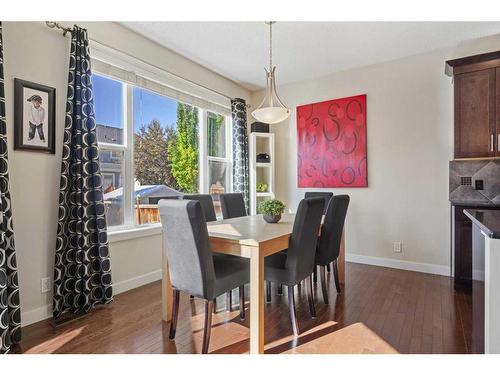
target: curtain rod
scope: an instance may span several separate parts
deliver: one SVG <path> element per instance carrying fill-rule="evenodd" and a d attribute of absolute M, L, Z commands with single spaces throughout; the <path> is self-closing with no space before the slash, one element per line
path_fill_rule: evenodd
<path fill-rule="evenodd" d="M 190 80 L 186 78 L 171 72 L 168 72 L 176 77 L 195 85 L 217 94 L 230 100 L 233 100 L 234 98 L 210 88 Z M 57 22 L 51 21 L 45 21 L 46 24 L 49 28 L 61 30 L 63 31 L 63 36 L 65 36 L 69 33 L 72 33 L 73 28 L 64 27 Z M 120 52 L 150 65 L 158 69 L 165 70 L 155 65 L 148 62 L 142 60 L 123 51 L 118 51 Z M 115 48 L 94 39 L 90 38 L 90 39 L 107 47 L 115 49 Z M 248 104 L 245 105 L 248 108 L 252 107 Z"/>

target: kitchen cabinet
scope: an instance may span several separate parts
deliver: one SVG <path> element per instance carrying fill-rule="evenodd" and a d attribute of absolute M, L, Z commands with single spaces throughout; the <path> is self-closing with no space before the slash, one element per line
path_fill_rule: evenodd
<path fill-rule="evenodd" d="M 491 53 L 450 60 L 446 62 L 446 73 L 454 78 L 454 152 L 455 158 L 479 158 L 500 156 L 500 51 Z"/>

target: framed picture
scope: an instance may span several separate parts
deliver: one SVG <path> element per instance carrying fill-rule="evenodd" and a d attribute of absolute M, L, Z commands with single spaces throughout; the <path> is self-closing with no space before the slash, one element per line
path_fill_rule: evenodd
<path fill-rule="evenodd" d="M 15 78 L 15 102 L 14 117 L 15 121 L 14 136 L 14 149 L 38 151 L 55 154 L 55 88 L 50 87 Z"/>
<path fill-rule="evenodd" d="M 300 106 L 297 107 L 298 165 L 297 175 L 298 179 L 298 187 L 317 188 L 335 188 L 368 187 L 367 146 L 366 95 L 359 95 Z"/>

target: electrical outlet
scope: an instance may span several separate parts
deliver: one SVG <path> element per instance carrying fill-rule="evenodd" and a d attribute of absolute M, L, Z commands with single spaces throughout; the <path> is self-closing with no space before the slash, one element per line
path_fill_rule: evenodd
<path fill-rule="evenodd" d="M 47 293 L 50 291 L 51 287 L 51 281 L 50 277 L 46 277 L 41 279 L 41 293 Z"/>
<path fill-rule="evenodd" d="M 393 244 L 393 248 L 394 252 L 399 253 L 403 252 L 402 251 L 402 242 L 394 242 Z"/>

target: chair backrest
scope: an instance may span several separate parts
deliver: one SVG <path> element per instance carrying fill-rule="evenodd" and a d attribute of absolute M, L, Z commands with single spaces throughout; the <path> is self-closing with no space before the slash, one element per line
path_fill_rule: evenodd
<path fill-rule="evenodd" d="M 182 199 L 187 200 L 196 200 L 200 202 L 206 221 L 207 222 L 211 222 L 217 220 L 212 197 L 210 194 L 187 194 L 183 195 Z"/>
<path fill-rule="evenodd" d="M 220 200 L 223 217 L 225 219 L 247 216 L 247 214 L 244 201 L 243 194 L 239 193 L 226 193 L 220 195 Z"/>
<path fill-rule="evenodd" d="M 158 204 L 159 201 L 163 199 L 172 199 L 176 200 L 181 198 L 181 195 L 177 196 L 171 195 L 173 196 L 163 196 L 149 197 L 148 199 L 148 203 L 151 204 Z"/>
<path fill-rule="evenodd" d="M 322 198 L 308 198 L 302 200 L 299 204 L 295 218 L 287 252 L 286 269 L 290 272 L 291 278 L 297 282 L 312 274 L 314 266 L 316 248 L 323 210 L 323 206 L 324 202 Z"/>
<path fill-rule="evenodd" d="M 211 298 L 214 292 L 215 274 L 212 253 L 210 249 L 207 227 L 203 212 L 199 201 L 191 200 L 162 200 L 158 203 L 163 230 L 171 283 L 174 288 L 205 299 Z"/>
<path fill-rule="evenodd" d="M 327 210 L 329 202 L 334 195 L 332 192 L 306 192 L 304 197 L 307 198 L 320 197 L 324 199 L 324 205 L 323 214 L 325 214 Z"/>
<path fill-rule="evenodd" d="M 319 241 L 317 256 L 318 263 L 325 265 L 336 259 L 339 255 L 341 239 L 345 220 L 350 198 L 348 195 L 337 195 L 332 198 L 326 213 Z"/>

